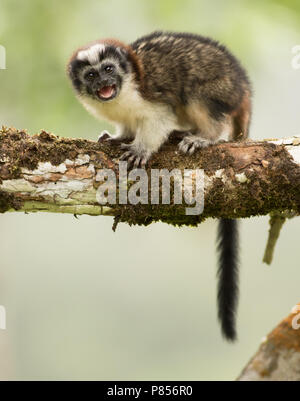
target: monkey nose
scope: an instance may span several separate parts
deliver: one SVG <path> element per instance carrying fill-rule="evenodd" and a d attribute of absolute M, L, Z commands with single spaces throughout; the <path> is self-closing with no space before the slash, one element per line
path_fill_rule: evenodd
<path fill-rule="evenodd" d="M 107 79 L 99 79 L 97 83 L 97 85 L 98 89 L 103 87 L 111 85 L 111 82 Z"/>

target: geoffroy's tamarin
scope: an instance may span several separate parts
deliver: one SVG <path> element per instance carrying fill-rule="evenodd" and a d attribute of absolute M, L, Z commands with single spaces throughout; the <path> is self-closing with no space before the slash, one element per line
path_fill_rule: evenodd
<path fill-rule="evenodd" d="M 151 155 L 159 149 L 173 131 L 178 131 L 184 134 L 178 146 L 181 152 L 191 154 L 198 149 L 225 140 L 241 141 L 248 136 L 251 111 L 251 88 L 247 74 L 239 62 L 224 46 L 209 38 L 187 33 L 156 32 L 143 37 L 128 45 L 114 39 L 105 39 L 96 41 L 78 49 L 71 58 L 68 65 L 68 73 L 79 100 L 88 111 L 98 118 L 107 120 L 115 124 L 116 132 L 113 137 L 105 131 L 98 140 L 119 143 L 125 151 L 121 157 L 134 167 L 145 166 Z M 219 261 L 218 274 L 218 314 L 224 337 L 232 342 L 236 337 L 235 318 L 238 294 L 238 236 L 237 221 L 228 219 L 221 219 L 219 223 L 218 238 Z"/>

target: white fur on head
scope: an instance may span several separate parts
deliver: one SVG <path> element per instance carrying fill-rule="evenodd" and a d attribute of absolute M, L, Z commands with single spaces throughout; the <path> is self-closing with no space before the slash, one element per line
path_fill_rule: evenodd
<path fill-rule="evenodd" d="M 78 52 L 77 57 L 80 60 L 87 60 L 92 64 L 98 63 L 99 61 L 99 53 L 103 53 L 105 49 L 105 45 L 103 44 L 95 44 L 89 48 Z"/>

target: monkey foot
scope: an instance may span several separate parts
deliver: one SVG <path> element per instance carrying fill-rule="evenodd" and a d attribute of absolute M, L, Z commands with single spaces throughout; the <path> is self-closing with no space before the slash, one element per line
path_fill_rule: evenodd
<path fill-rule="evenodd" d="M 128 163 L 128 167 L 131 168 L 137 168 L 142 167 L 140 168 L 145 168 L 146 165 L 149 158 L 145 154 L 137 152 L 131 145 L 126 144 L 122 144 L 121 147 L 122 149 L 126 149 L 127 151 L 123 153 L 121 157 L 120 158 L 121 161 L 127 161 Z"/>
<path fill-rule="evenodd" d="M 193 154 L 197 149 L 204 148 L 208 146 L 214 142 L 207 140 L 195 135 L 186 135 L 178 145 L 179 149 L 182 153 L 189 154 Z"/>
<path fill-rule="evenodd" d="M 113 144 L 117 145 L 121 143 L 120 139 L 112 137 L 110 133 L 108 131 L 104 130 L 105 131 L 102 131 L 98 138 L 98 143 L 106 143 Z"/>

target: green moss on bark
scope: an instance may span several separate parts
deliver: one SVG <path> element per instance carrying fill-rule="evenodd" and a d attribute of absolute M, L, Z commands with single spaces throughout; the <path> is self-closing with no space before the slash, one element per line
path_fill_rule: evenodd
<path fill-rule="evenodd" d="M 184 208 L 190 205 L 115 205 L 111 206 L 119 220 L 131 224 L 147 225 L 154 221 L 161 221 L 176 225 L 197 225 L 208 217 L 224 217 L 228 218 L 247 217 L 255 215 L 266 215 L 273 211 L 293 210 L 300 214 L 300 167 L 294 162 L 284 146 L 267 143 L 248 142 L 242 145 L 232 143 L 220 144 L 201 150 L 192 156 L 182 155 L 177 150 L 176 141 L 172 139 L 150 161 L 149 168 L 161 169 L 166 168 L 170 171 L 175 168 L 182 169 L 203 169 L 208 177 L 212 177 L 218 170 L 222 170 L 222 178 L 214 178 L 214 182 L 211 190 L 206 191 L 204 212 L 199 216 L 186 216 Z M 37 168 L 39 162 L 49 162 L 54 165 L 58 165 L 68 159 L 73 160 L 81 154 L 89 155 L 91 161 L 96 168 L 111 168 L 118 173 L 117 161 L 122 152 L 119 147 L 80 139 L 61 138 L 45 131 L 37 135 L 30 136 L 24 131 L 17 130 L 13 128 L 3 128 L 0 132 L 0 181 L 18 178 L 22 176 L 21 169 L 25 167 L 30 170 Z M 22 200 L 16 195 L 0 192 L 0 211 L 6 211 L 12 208 L 19 209 L 22 205 Z M 247 182 L 241 183 L 236 178 L 237 173 L 243 173 L 247 178 Z M 230 181 L 230 185 L 224 185 L 223 179 Z M 95 188 L 99 185 L 94 181 Z"/>
<path fill-rule="evenodd" d="M 0 191 L 0 213 L 4 213 L 11 209 L 19 210 L 22 208 L 23 202 L 19 200 L 12 194 L 2 191 Z"/>

